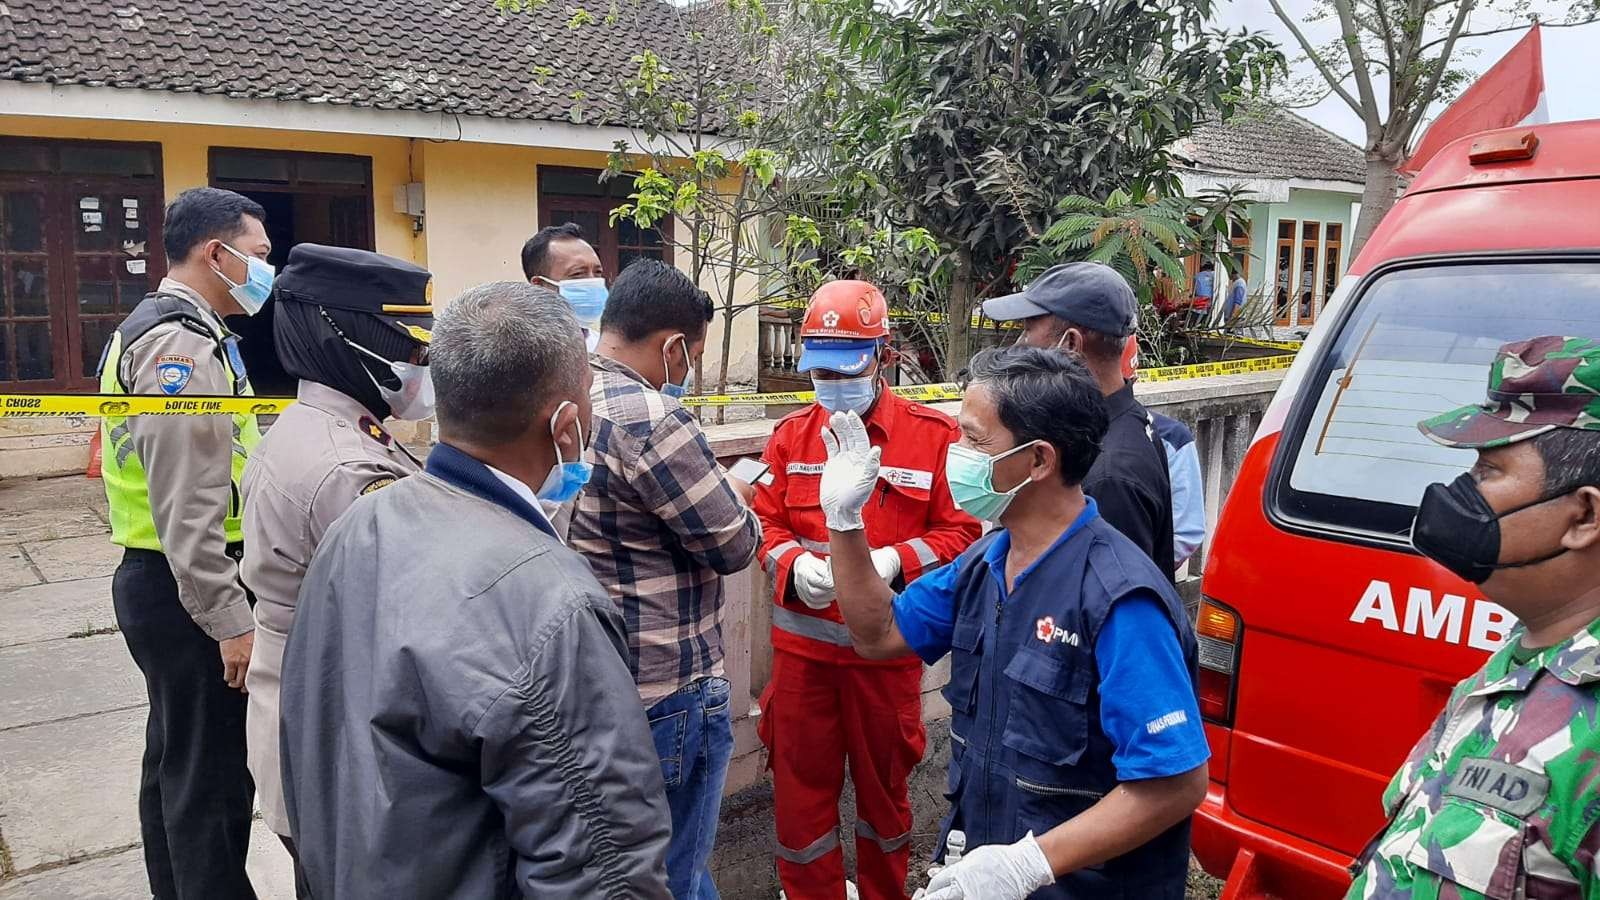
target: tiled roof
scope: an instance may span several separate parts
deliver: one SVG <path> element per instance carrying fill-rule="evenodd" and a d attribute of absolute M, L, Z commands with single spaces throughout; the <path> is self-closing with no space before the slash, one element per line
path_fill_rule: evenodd
<path fill-rule="evenodd" d="M 624 12 L 607 25 L 608 0 L 548 0 L 531 11 L 500 14 L 491 0 L 191 0 L 0 0 L 0 79 L 155 90 L 478 116 L 571 121 L 575 104 L 588 124 L 623 124 L 612 92 L 619 74 L 636 69 L 630 59 L 648 46 L 670 64 L 688 53 L 677 10 L 657 0 L 615 0 Z M 569 29 L 568 22 L 584 8 L 596 23 Z"/>
<path fill-rule="evenodd" d="M 1175 150 L 1179 160 L 1205 172 L 1232 173 L 1251 177 L 1319 179 L 1364 183 L 1366 177 L 1364 152 L 1354 144 L 1287 110 L 1265 107 L 1245 109 L 1224 123 L 1207 123 L 1199 127 L 1192 137 L 1179 143 Z"/>

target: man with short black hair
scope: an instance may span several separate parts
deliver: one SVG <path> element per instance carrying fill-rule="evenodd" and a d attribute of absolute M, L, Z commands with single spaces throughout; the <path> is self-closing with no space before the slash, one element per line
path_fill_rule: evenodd
<path fill-rule="evenodd" d="M 960 413 L 961 442 L 949 447 L 946 474 L 951 495 L 962 510 L 998 526 L 954 561 L 896 592 L 877 575 L 861 518 L 878 478 L 880 456 L 854 412 L 834 413 L 824 439 L 829 451 L 818 490 L 829 530 L 836 595 L 856 653 L 877 660 L 913 650 L 930 665 L 951 654 L 946 696 L 952 708 L 951 810 L 943 832 L 964 831 L 967 853 L 932 879 L 926 900 L 1047 900 L 1107 896 L 1182 899 L 1189 861 L 1189 817 L 1206 794 L 1208 750 L 1192 684 L 1198 655 L 1193 629 L 1168 573 L 1096 514 L 1096 501 L 1080 487 L 1099 455 L 1108 420 L 1099 385 L 1076 358 L 1035 347 L 984 350 L 973 359 Z"/>
<path fill-rule="evenodd" d="M 602 320 L 598 352 L 592 359 L 593 478 L 578 499 L 569 534 L 572 548 L 583 554 L 627 622 L 628 658 L 661 760 L 671 814 L 672 840 L 667 859 L 669 886 L 678 899 L 716 897 L 708 866 L 715 840 L 723 786 L 733 750 L 731 688 L 724 675 L 722 634 L 723 578 L 748 567 L 760 543 L 761 527 L 749 504 L 752 488 L 723 472 L 694 415 L 678 401 L 703 350 L 713 307 L 709 297 L 679 270 L 653 259 L 631 263 L 616 279 Z"/>
<path fill-rule="evenodd" d="M 253 644 L 252 600 L 238 578 L 243 541 L 239 484 L 247 456 L 261 437 L 253 414 L 174 416 L 107 416 L 102 419 L 103 481 L 108 499 L 112 542 L 126 548 L 111 588 L 119 629 L 145 679 L 149 706 L 139 799 L 141 837 L 151 892 L 159 898 L 248 898 L 254 895 L 244 870 L 254 789 L 246 767 L 244 686 Z M 165 210 L 163 240 L 170 266 L 168 274 L 119 326 L 104 349 L 99 376 L 101 393 L 166 396 L 246 396 L 252 393 L 238 345 L 222 316 L 257 313 L 269 295 L 274 276 L 262 207 L 237 192 L 198 187 L 181 193 Z"/>
<path fill-rule="evenodd" d="M 1410 540 L 1416 549 L 1516 616 L 1518 623 L 1499 650 L 1454 689 L 1432 727 L 1422 736 L 1383 794 L 1388 823 L 1358 859 L 1350 900 L 1404 900 L 1440 897 L 1598 897 L 1600 881 L 1594 862 L 1600 844 L 1599 791 L 1600 726 L 1593 712 L 1600 701 L 1600 340 L 1547 335 L 1503 345 L 1490 366 L 1486 401 L 1450 411 L 1418 423 L 1423 434 L 1443 446 L 1476 452 L 1475 465 L 1451 482 L 1428 485 L 1418 506 Z"/>
<path fill-rule="evenodd" d="M 541 501 L 564 501 L 586 481 L 590 375 L 571 312 L 556 295 L 524 283 L 502 282 L 468 290 L 435 319 L 429 353 L 440 438 L 423 471 L 357 499 L 326 533 L 307 570 L 285 653 L 281 693 L 282 769 L 287 811 L 312 897 L 346 900 L 373 898 L 667 897 L 664 863 L 670 827 L 658 760 L 629 678 L 623 619 L 580 556 L 561 545 L 541 509 Z"/>
<path fill-rule="evenodd" d="M 594 350 L 598 339 L 599 323 L 605 307 L 608 294 L 604 268 L 593 246 L 586 240 L 583 229 L 575 222 L 544 227 L 524 244 L 521 253 L 522 270 L 529 282 L 556 291 L 571 304 L 590 352 Z"/>
<path fill-rule="evenodd" d="M 1097 462 L 1083 482 L 1083 492 L 1096 499 L 1101 517 L 1128 537 L 1168 574 L 1175 570 L 1172 497 L 1167 458 L 1150 413 L 1135 399 L 1132 384 L 1123 375 L 1123 355 L 1136 325 L 1136 302 L 1131 287 L 1114 269 L 1098 263 L 1080 262 L 1056 265 L 1030 283 L 1022 292 L 985 301 L 984 314 L 995 321 L 1023 321 L 1020 345 L 1061 349 L 1080 357 L 1105 396 L 1110 421 Z"/>

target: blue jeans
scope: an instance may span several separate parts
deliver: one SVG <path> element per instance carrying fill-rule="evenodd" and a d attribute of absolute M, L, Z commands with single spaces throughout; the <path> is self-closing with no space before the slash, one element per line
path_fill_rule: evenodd
<path fill-rule="evenodd" d="M 652 706 L 646 713 L 661 764 L 672 821 L 672 834 L 667 861 L 669 888 L 675 900 L 718 900 L 708 866 L 716 835 L 725 780 L 733 749 L 729 681 L 716 676 L 696 681 Z"/>

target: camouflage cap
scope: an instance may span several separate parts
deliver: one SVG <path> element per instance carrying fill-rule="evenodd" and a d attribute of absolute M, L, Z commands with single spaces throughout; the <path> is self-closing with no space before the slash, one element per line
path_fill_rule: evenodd
<path fill-rule="evenodd" d="M 1502 345 L 1490 368 L 1487 402 L 1463 407 L 1419 422 L 1418 428 L 1431 439 L 1446 446 L 1465 448 L 1489 448 L 1509 445 L 1561 427 L 1600 431 L 1600 341 L 1573 337 L 1546 336 Z"/>

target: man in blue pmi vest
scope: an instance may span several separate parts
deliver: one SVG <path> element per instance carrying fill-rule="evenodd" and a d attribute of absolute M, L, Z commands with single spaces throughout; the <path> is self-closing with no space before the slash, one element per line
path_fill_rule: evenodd
<path fill-rule="evenodd" d="M 1189 817 L 1206 793 L 1208 751 L 1192 687 L 1197 655 L 1194 633 L 1166 572 L 1126 537 L 1103 521 L 1081 487 L 1107 428 L 1106 404 L 1094 379 L 1077 359 L 1047 349 L 1016 347 L 982 352 L 972 361 L 959 419 L 961 438 L 948 450 L 947 476 L 955 504 L 998 527 L 952 563 L 926 575 L 897 595 L 876 575 L 859 513 L 877 480 L 879 457 L 853 413 L 834 414 L 823 436 L 829 453 L 819 489 L 828 526 L 837 599 L 858 654 L 872 659 L 914 651 L 930 664 L 951 652 L 952 757 L 948 793 L 953 805 L 943 827 L 965 831 L 969 853 L 934 876 L 927 900 L 1131 897 L 1182 900 L 1189 857 Z"/>

